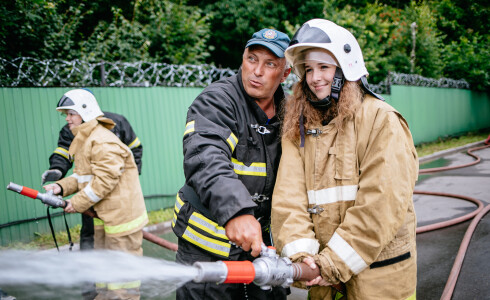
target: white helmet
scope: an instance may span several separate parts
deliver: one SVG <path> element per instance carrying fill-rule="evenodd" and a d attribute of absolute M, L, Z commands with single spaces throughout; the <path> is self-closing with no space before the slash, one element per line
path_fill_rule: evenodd
<path fill-rule="evenodd" d="M 83 121 L 87 122 L 92 120 L 99 116 L 103 116 L 104 115 L 99 106 L 94 95 L 89 91 L 85 89 L 76 89 L 66 92 L 59 101 L 56 110 L 73 110 L 77 112 L 81 117 Z"/>
<path fill-rule="evenodd" d="M 295 34 L 285 52 L 285 56 L 293 71 L 298 77 L 302 78 L 304 74 L 304 50 L 317 47 L 322 48 L 330 52 L 342 70 L 346 80 L 351 81 L 356 81 L 368 74 L 363 58 L 360 47 L 355 37 L 346 29 L 330 21 L 323 19 L 313 19 L 303 24 Z"/>

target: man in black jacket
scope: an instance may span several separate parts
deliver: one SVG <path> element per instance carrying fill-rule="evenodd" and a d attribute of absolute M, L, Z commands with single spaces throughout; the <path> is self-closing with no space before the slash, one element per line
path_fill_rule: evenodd
<path fill-rule="evenodd" d="M 58 142 L 58 146 L 51 155 L 49 159 L 50 164 L 50 168 L 42 174 L 42 184 L 48 181 L 56 181 L 64 177 L 68 171 L 72 168 L 73 163 L 68 154 L 68 150 L 74 137 L 67 124 L 60 130 Z M 141 174 L 143 146 L 133 130 L 127 119 L 121 115 L 109 112 L 104 112 L 104 116 L 113 120 L 117 124 L 111 131 L 124 143 L 131 149 L 140 174 Z M 94 227 L 92 218 L 82 214 L 82 226 L 80 234 L 80 250 L 93 249 L 94 247 Z"/>
<path fill-rule="evenodd" d="M 284 57 L 284 51 L 290 42 L 287 34 L 271 29 L 263 29 L 252 36 L 245 48 L 241 67 L 237 74 L 211 84 L 194 101 L 188 111 L 183 143 L 186 184 L 177 195 L 173 225 L 174 232 L 179 238 L 179 246 L 176 258 L 177 262 L 190 265 L 196 261 L 239 260 L 253 260 L 260 252 L 262 243 L 271 245 L 269 228 L 270 220 L 271 199 L 281 152 L 280 141 L 280 123 L 277 113 L 281 111 L 285 96 L 281 85 L 290 73 Z M 279 287 L 267 292 L 254 284 L 207 284 L 190 282 L 177 290 L 177 299 L 244 299 L 248 297 L 255 299 L 286 299 L 286 290 Z"/>

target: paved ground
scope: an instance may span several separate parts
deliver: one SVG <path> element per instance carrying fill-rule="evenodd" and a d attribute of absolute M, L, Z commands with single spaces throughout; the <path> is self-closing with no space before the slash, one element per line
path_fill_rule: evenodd
<path fill-rule="evenodd" d="M 424 233 L 417 235 L 418 263 L 418 278 L 417 299 L 439 299 L 443 291 L 463 237 L 470 222 L 468 221 L 451 227 L 431 232 Z M 452 299 L 490 299 L 490 215 L 488 214 L 481 221 L 475 231 L 467 252 Z M 490 147 L 473 153 L 482 158 L 482 162 L 470 167 L 437 173 L 427 176 L 421 176 L 416 186 L 416 190 L 422 190 L 464 195 L 480 200 L 486 205 L 490 204 Z M 415 195 L 414 200 L 419 226 L 438 222 L 463 215 L 475 209 L 475 205 L 465 201 L 451 198 L 420 195 Z M 475 160 L 464 153 L 448 154 L 435 163 L 457 165 L 470 162 Z"/>

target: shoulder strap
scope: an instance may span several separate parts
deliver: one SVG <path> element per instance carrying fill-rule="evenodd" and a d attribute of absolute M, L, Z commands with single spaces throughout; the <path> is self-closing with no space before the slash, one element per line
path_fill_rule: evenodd
<path fill-rule="evenodd" d="M 185 183 L 181 190 L 184 196 L 184 199 L 189 203 L 190 203 L 193 208 L 197 210 L 209 219 L 214 220 L 214 218 L 209 210 L 202 203 L 199 198 L 199 197 L 192 187 L 186 184 Z"/>

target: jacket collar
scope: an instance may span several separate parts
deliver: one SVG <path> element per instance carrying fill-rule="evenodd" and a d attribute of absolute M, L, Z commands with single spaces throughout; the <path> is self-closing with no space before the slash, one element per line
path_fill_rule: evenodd
<path fill-rule="evenodd" d="M 71 130 L 75 137 L 69 148 L 69 154 L 72 158 L 79 148 L 84 142 L 91 134 L 96 127 L 100 124 L 101 126 L 105 127 L 110 130 L 116 125 L 113 120 L 103 117 L 97 117 L 97 118 L 87 122 L 83 123 Z"/>

